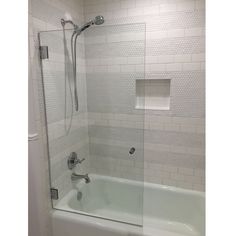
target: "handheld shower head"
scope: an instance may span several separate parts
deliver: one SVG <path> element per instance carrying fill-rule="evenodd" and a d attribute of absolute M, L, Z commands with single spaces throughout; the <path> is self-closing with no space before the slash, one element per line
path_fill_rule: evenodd
<path fill-rule="evenodd" d="M 98 17 L 97 15 L 93 21 L 94 21 L 94 24 L 99 25 L 103 24 L 104 22 L 104 17 L 100 15 Z"/>
<path fill-rule="evenodd" d="M 81 32 L 90 27 L 90 26 L 95 24 L 96 25 L 100 25 L 104 23 L 104 17 L 102 16 L 96 16 L 94 19 L 86 23 L 80 28 L 79 28 L 77 32 L 80 34 Z"/>

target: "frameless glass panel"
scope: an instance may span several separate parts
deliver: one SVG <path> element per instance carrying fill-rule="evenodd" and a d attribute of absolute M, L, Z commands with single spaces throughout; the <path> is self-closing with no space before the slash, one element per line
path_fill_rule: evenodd
<path fill-rule="evenodd" d="M 127 24 L 123 25 L 98 26 L 90 28 L 78 37 L 77 46 L 77 74 L 76 72 L 79 106 L 79 111 L 75 112 L 74 99 L 73 66 L 71 54 L 71 37 L 73 31 L 53 31 L 40 33 L 40 45 L 48 47 L 49 59 L 42 59 L 42 68 L 47 121 L 48 142 L 50 161 L 51 187 L 58 190 L 58 199 L 53 200 L 53 208 L 138 225 L 142 225 L 143 197 L 143 172 L 144 120 L 144 110 L 137 107 L 136 88 L 136 81 L 144 78 L 145 34 L 145 24 Z M 68 169 L 68 158 L 76 155 L 71 152 L 76 152 L 79 160 L 73 169 Z M 139 98 L 139 106 L 143 102 L 144 98 Z M 144 95 L 143 91 L 138 93 Z"/>

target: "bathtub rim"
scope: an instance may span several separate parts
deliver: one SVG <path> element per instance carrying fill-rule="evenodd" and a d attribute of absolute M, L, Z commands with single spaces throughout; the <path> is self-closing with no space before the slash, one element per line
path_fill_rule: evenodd
<path fill-rule="evenodd" d="M 205 192 L 196 190 L 188 189 L 167 185 L 160 184 L 143 181 L 133 180 L 117 177 L 101 175 L 92 173 L 88 175 L 90 176 L 91 182 L 94 178 L 94 180 L 99 179 L 107 180 L 111 181 L 125 184 L 129 184 L 143 187 L 145 193 L 145 188 L 158 189 L 179 193 L 182 193 L 192 195 L 197 195 L 197 196 L 205 198 Z M 75 185 L 77 186 L 84 185 L 85 183 L 81 180 Z"/>

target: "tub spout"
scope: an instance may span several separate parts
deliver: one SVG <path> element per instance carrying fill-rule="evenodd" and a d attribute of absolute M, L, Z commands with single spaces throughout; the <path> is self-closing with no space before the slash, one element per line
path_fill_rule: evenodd
<path fill-rule="evenodd" d="M 90 179 L 88 175 L 89 174 L 82 175 L 74 173 L 72 173 L 71 178 L 72 181 L 81 180 L 79 179 L 84 179 L 85 181 L 85 183 L 90 183 Z"/>

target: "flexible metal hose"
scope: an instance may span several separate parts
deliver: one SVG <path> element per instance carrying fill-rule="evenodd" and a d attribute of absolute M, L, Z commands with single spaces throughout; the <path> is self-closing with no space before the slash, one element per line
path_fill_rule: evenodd
<path fill-rule="evenodd" d="M 75 105 L 75 109 L 77 112 L 79 107 L 78 103 L 78 99 L 77 86 L 77 77 L 76 79 L 77 71 L 76 55 L 76 44 L 77 38 L 79 34 L 77 33 L 75 34 L 74 43 L 74 71 L 73 69 L 74 73 L 73 72 L 74 76 L 74 91 Z"/>
<path fill-rule="evenodd" d="M 68 66 L 71 62 L 70 63 L 69 53 L 66 42 L 66 39 L 65 30 L 63 26 L 63 34 L 64 52 L 64 62 L 65 80 L 65 101 L 64 118 L 64 126 L 66 134 L 67 136 L 69 133 L 72 125 L 73 111 L 73 98 L 71 84 L 69 78 L 69 73 Z M 67 126 L 67 81 L 68 83 L 69 89 L 71 101 L 71 112 L 70 117 L 69 126 Z"/>
<path fill-rule="evenodd" d="M 77 74 L 76 55 L 76 43 L 78 35 L 75 31 L 74 31 L 71 37 L 71 52 L 72 56 L 73 72 L 74 88 L 74 92 L 75 106 L 75 110 L 78 111 L 78 100 L 77 85 L 76 72 Z"/>

